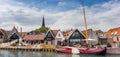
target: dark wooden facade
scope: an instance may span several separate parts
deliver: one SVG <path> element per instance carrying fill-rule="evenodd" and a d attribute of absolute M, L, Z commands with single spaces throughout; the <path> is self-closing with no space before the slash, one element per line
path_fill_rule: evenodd
<path fill-rule="evenodd" d="M 0 30 L 0 43 L 6 42 L 8 37 L 8 36 L 5 30 L 1 29 Z"/>
<path fill-rule="evenodd" d="M 68 40 L 69 42 L 69 44 L 74 44 L 81 43 L 79 42 L 83 40 L 86 39 L 84 35 L 77 29 L 75 30 L 74 30 L 72 34 L 70 36 Z"/>
<path fill-rule="evenodd" d="M 54 45 L 55 43 L 55 37 L 51 31 L 52 30 L 48 31 L 48 32 L 45 37 L 44 39 L 44 43 L 48 45 Z"/>
<path fill-rule="evenodd" d="M 14 33 L 9 37 L 8 41 L 10 42 L 11 41 L 18 40 L 20 36 L 18 35 L 20 34 Z"/>

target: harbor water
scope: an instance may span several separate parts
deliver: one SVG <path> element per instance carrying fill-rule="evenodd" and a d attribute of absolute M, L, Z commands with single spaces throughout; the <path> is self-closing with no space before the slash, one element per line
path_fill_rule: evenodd
<path fill-rule="evenodd" d="M 114 55 L 106 54 L 105 56 L 91 55 L 79 54 L 80 55 L 70 54 L 61 53 L 53 52 L 46 52 L 38 51 L 40 52 L 36 51 L 27 51 L 13 50 L 0 50 L 0 57 L 120 57 L 120 55 Z"/>

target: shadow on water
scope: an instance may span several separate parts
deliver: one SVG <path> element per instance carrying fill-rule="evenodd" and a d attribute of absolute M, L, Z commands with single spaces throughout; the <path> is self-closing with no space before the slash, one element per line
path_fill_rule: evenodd
<path fill-rule="evenodd" d="M 80 55 L 70 54 L 61 53 L 49 52 L 42 52 L 28 51 L 24 51 L 10 50 L 0 50 L 0 57 L 120 57 L 120 55 L 108 55 L 108 54 L 104 56 L 91 55 L 79 54 Z"/>

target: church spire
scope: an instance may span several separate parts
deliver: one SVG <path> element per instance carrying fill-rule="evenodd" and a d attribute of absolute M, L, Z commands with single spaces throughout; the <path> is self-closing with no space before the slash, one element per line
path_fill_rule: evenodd
<path fill-rule="evenodd" d="M 44 17 L 43 15 L 42 26 L 43 27 L 45 27 L 45 24 Z"/>

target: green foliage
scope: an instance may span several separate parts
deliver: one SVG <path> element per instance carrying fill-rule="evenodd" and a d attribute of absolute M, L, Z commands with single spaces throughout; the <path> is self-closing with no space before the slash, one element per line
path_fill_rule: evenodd
<path fill-rule="evenodd" d="M 47 32 L 49 28 L 47 27 L 43 27 L 45 26 L 41 27 L 35 30 L 36 33 L 42 32 L 43 33 Z"/>

